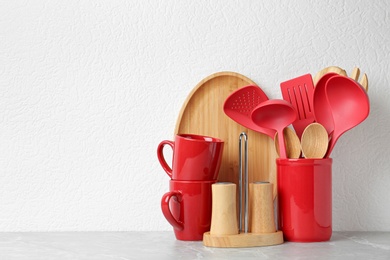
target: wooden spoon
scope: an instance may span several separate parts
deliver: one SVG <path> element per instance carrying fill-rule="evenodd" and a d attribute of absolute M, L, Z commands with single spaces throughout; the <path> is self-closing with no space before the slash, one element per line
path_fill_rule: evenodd
<path fill-rule="evenodd" d="M 322 76 L 326 74 L 331 72 L 334 73 L 345 76 L 347 76 L 347 74 L 345 70 L 339 67 L 335 66 L 329 66 L 319 71 L 313 78 L 313 82 L 314 86 L 316 86 L 318 81 L 319 81 Z"/>
<path fill-rule="evenodd" d="M 328 134 L 324 126 L 318 123 L 312 123 L 306 127 L 302 135 L 301 140 L 301 144 L 303 156 L 308 159 L 319 159 L 324 157 L 327 151 L 328 147 Z"/>
<path fill-rule="evenodd" d="M 298 159 L 300 157 L 301 153 L 301 146 L 300 141 L 297 135 L 291 128 L 287 127 L 283 130 L 283 133 L 285 142 L 287 157 L 288 158 L 294 159 Z M 275 134 L 274 142 L 277 153 L 279 156 L 279 146 L 278 133 Z"/>

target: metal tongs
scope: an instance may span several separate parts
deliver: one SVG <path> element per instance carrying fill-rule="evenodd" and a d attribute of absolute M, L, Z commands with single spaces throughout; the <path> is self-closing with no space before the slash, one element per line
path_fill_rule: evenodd
<path fill-rule="evenodd" d="M 239 204 L 239 232 L 243 231 L 248 234 L 248 148 L 247 144 L 248 140 L 247 134 L 244 132 L 242 132 L 239 137 Z M 244 183 L 244 191 L 245 189 L 244 198 L 244 231 L 242 228 L 242 201 L 243 185 L 243 181 Z M 244 138 L 244 170 L 245 174 L 244 179 L 243 179 L 242 146 L 242 141 Z"/>

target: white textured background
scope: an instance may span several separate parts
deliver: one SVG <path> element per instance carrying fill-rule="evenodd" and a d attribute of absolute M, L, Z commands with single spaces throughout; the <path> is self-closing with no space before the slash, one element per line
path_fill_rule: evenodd
<path fill-rule="evenodd" d="M 279 82 L 307 73 L 314 74 L 322 68 L 332 65 L 340 66 L 350 72 L 355 65 L 368 74 L 371 114 L 366 121 L 341 137 L 333 153 L 333 208 L 334 230 L 390 230 L 390 104 L 390 2 L 369 0 L 303 1 L 150 0 L 144 1 L 112 0 L 63 1 L 55 0 L 15 1 L 0 1 L 0 231 L 172 230 L 160 211 L 160 198 L 168 189 L 168 177 L 159 165 L 156 155 L 156 147 L 161 140 L 171 139 L 179 111 L 187 96 L 200 80 L 213 73 L 221 71 L 234 71 L 249 77 L 260 85 L 270 98 L 281 98 Z"/>

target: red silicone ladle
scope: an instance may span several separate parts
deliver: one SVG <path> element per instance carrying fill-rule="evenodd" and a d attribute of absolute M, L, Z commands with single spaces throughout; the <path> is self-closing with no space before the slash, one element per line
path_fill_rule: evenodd
<path fill-rule="evenodd" d="M 313 99 L 313 109 L 315 121 L 325 127 L 325 128 L 329 136 L 333 132 L 334 128 L 334 123 L 333 118 L 332 111 L 329 105 L 326 95 L 325 87 L 328 80 L 332 77 L 339 75 L 339 74 L 331 72 L 323 75 L 318 81 L 314 88 Z"/>
<path fill-rule="evenodd" d="M 289 125 L 297 119 L 297 113 L 294 107 L 288 102 L 284 100 L 274 99 L 265 101 L 260 104 L 253 110 L 251 114 L 251 118 L 254 123 L 260 127 L 277 131 L 278 135 L 279 146 L 279 150 L 280 158 L 287 158 L 285 145 L 283 133 L 283 129 Z"/>
<path fill-rule="evenodd" d="M 327 80 L 325 88 L 326 95 L 333 119 L 334 124 L 334 128 L 327 153 L 325 157 L 329 157 L 336 142 L 341 135 L 352 128 L 356 126 L 366 119 L 369 114 L 370 108 L 368 95 L 361 85 L 354 80 L 347 77 L 338 75 Z"/>

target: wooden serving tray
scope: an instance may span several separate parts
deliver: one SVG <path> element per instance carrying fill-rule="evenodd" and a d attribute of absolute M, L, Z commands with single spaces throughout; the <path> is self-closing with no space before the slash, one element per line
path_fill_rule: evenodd
<path fill-rule="evenodd" d="M 218 181 L 238 183 L 239 170 L 238 169 L 238 158 L 239 136 L 241 132 L 246 131 L 248 138 L 248 173 L 249 182 L 262 181 L 268 181 L 274 184 L 274 199 L 277 191 L 275 160 L 277 156 L 272 139 L 265 135 L 248 129 L 240 125 L 231 119 L 224 113 L 223 108 L 224 101 L 232 92 L 241 87 L 249 85 L 257 85 L 255 82 L 244 76 L 234 72 L 220 72 L 211 75 L 199 82 L 189 95 L 183 105 L 177 120 L 174 134 L 187 133 L 205 135 L 219 138 L 225 141 L 222 161 L 218 179 Z"/>

